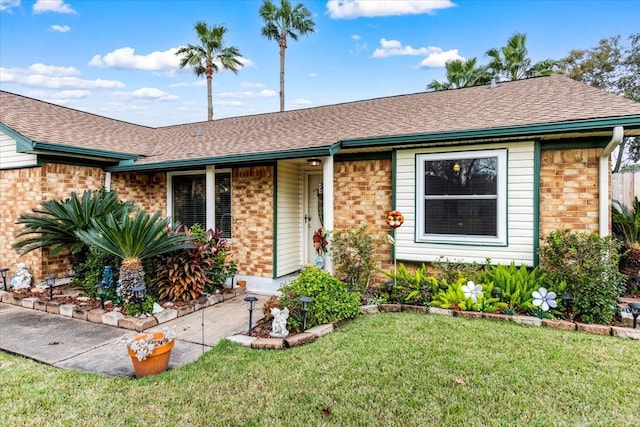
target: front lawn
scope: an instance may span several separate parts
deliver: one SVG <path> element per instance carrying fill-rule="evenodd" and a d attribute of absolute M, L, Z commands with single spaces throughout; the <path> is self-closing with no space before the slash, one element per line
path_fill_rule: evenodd
<path fill-rule="evenodd" d="M 285 351 L 255 351 L 225 341 L 192 364 L 163 374 L 138 380 L 99 377 L 95 375 L 61 370 L 0 352 L 0 405 L 3 425 L 265 425 L 309 426 L 322 425 L 476 426 L 531 425 L 594 425 L 603 426 L 636 425 L 640 411 L 640 401 L 637 396 L 640 377 L 640 345 L 637 341 L 507 323 L 408 313 L 384 313 L 357 318 L 312 344 Z"/>

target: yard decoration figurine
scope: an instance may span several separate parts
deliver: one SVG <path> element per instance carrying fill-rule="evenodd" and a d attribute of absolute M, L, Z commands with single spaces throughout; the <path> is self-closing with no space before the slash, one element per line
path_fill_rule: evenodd
<path fill-rule="evenodd" d="M 27 289 L 31 288 L 32 275 L 28 271 L 25 263 L 17 263 L 16 266 L 16 274 L 12 276 L 10 283 L 10 287 L 14 289 Z"/>
<path fill-rule="evenodd" d="M 386 220 L 387 224 L 391 227 L 393 233 L 388 235 L 388 242 L 394 247 L 396 242 L 393 231 L 401 226 L 404 222 L 404 217 L 401 212 L 397 210 L 394 210 L 387 213 Z M 393 251 L 394 263 L 394 286 L 396 285 L 397 267 L 397 263 L 395 250 Z"/>
<path fill-rule="evenodd" d="M 289 312 L 288 308 L 281 309 L 275 307 L 271 309 L 271 315 L 273 316 L 271 337 L 278 338 L 283 338 L 289 335 L 289 332 L 286 327 L 287 320 L 289 316 Z"/>

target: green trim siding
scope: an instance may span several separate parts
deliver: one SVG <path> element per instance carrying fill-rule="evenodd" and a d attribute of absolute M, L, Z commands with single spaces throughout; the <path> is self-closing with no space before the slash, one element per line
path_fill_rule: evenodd
<path fill-rule="evenodd" d="M 579 149 L 605 148 L 611 138 L 610 137 L 602 138 L 572 139 L 568 138 L 564 140 L 552 141 L 546 142 L 537 140 L 541 146 L 541 150 L 556 150 Z"/>
<path fill-rule="evenodd" d="M 371 152 L 353 153 L 339 154 L 334 157 L 334 163 L 341 162 L 361 161 L 384 160 L 388 160 L 392 158 L 391 152 L 387 151 L 380 152 Z"/>
<path fill-rule="evenodd" d="M 540 141 L 534 141 L 534 187 L 533 200 L 534 204 L 533 209 L 533 215 L 534 219 L 533 224 L 533 264 L 535 268 L 539 263 L 540 217 L 540 191 L 541 169 L 541 146 Z"/>
<path fill-rule="evenodd" d="M 1 123 L 0 124 L 0 130 L 16 141 L 16 151 L 19 153 L 23 153 L 32 150 L 33 145 L 32 141 L 21 134 Z"/>
<path fill-rule="evenodd" d="M 604 130 L 619 126 L 634 128 L 640 128 L 640 115 L 633 115 L 614 118 L 606 118 L 579 120 L 566 122 L 556 122 L 532 125 L 511 126 L 492 128 L 485 128 L 474 130 L 452 131 L 422 134 L 413 134 L 367 138 L 347 140 L 342 141 L 343 148 L 355 148 L 402 144 L 414 142 L 438 142 L 462 140 L 471 140 L 502 137 L 534 136 L 547 134 L 593 130 Z"/>
<path fill-rule="evenodd" d="M 163 162 L 147 164 L 129 164 L 122 162 L 116 166 L 105 169 L 110 172 L 143 171 L 181 169 L 205 165 L 213 165 L 217 166 L 226 165 L 226 167 L 235 167 L 239 164 L 247 167 L 249 163 L 260 162 L 266 162 L 278 160 L 282 160 L 306 157 L 315 157 L 330 156 L 334 146 L 325 147 L 274 152 L 245 154 L 217 157 L 213 158 L 211 157 Z"/>

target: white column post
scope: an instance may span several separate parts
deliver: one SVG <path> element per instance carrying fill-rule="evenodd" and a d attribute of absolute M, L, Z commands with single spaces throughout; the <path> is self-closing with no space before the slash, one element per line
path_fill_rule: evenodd
<path fill-rule="evenodd" d="M 206 208 L 206 229 L 211 229 L 215 230 L 215 166 L 211 165 L 206 167 L 206 202 L 205 206 Z"/>
<path fill-rule="evenodd" d="M 323 158 L 323 215 L 324 229 L 332 232 L 334 227 L 334 180 L 334 172 L 333 155 Z M 333 261 L 332 256 L 327 256 L 325 262 L 325 270 L 331 274 L 333 274 Z M 329 242 L 329 248 L 331 248 L 332 239 L 330 237 Z"/>

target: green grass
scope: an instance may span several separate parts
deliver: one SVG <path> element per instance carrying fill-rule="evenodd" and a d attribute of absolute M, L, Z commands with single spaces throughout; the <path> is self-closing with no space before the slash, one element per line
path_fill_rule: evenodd
<path fill-rule="evenodd" d="M 318 425 L 363 426 L 516 426 L 626 426 L 637 425 L 640 409 L 638 390 L 640 382 L 640 343 L 636 341 L 506 323 L 404 313 L 385 313 L 356 319 L 312 344 L 285 351 L 256 351 L 225 341 L 192 364 L 159 375 L 138 380 L 100 377 L 96 375 L 61 370 L 0 352 L 0 406 L 3 425 L 87 425 L 96 426 L 147 425 L 197 425 L 314 426 Z"/>

